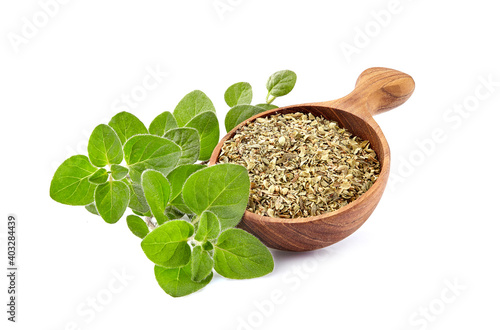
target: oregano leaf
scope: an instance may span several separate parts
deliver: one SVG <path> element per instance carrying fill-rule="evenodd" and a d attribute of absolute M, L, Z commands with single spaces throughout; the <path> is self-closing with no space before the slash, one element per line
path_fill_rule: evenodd
<path fill-rule="evenodd" d="M 277 97 L 283 96 L 289 93 L 294 87 L 296 82 L 297 76 L 293 71 L 287 70 L 283 70 L 273 73 L 269 78 L 267 82 L 266 87 L 270 95 Z"/>
<path fill-rule="evenodd" d="M 183 220 L 175 220 L 164 223 L 152 231 L 143 239 L 141 246 L 144 252 L 149 259 L 156 264 L 168 268 L 172 268 L 184 266 L 189 262 L 191 255 L 191 249 L 187 241 L 193 234 L 194 228 L 192 224 Z"/>
<path fill-rule="evenodd" d="M 166 175 L 177 166 L 181 155 L 181 148 L 176 144 L 168 139 L 152 135 L 138 135 L 130 138 L 125 144 L 123 148 L 124 152 L 125 160 L 128 165 L 130 178 L 136 182 L 140 182 L 142 172 L 148 169 L 154 169 Z"/>
<path fill-rule="evenodd" d="M 240 104 L 250 104 L 252 100 L 253 95 L 252 88 L 250 84 L 246 82 L 240 82 L 232 85 L 227 89 L 224 95 L 224 100 L 225 98 L 226 103 L 229 107 L 233 107 Z"/>
<path fill-rule="evenodd" d="M 106 169 L 102 168 L 100 168 L 94 173 L 90 176 L 88 180 L 92 183 L 98 185 L 106 183 L 108 179 L 109 175 Z"/>
<path fill-rule="evenodd" d="M 169 218 L 165 214 L 165 210 L 169 201 L 170 193 L 170 184 L 167 179 L 162 173 L 152 170 L 147 170 L 142 173 L 142 178 L 141 182 L 145 197 L 152 213 L 160 225 L 169 220 Z"/>
<path fill-rule="evenodd" d="M 191 280 L 197 282 L 201 281 L 211 274 L 214 264 L 214 262 L 208 251 L 203 250 L 202 246 L 199 245 L 193 248 L 191 259 Z"/>
<path fill-rule="evenodd" d="M 113 164 L 110 168 L 113 179 L 117 180 L 121 180 L 126 177 L 126 176 L 129 172 L 128 168 L 125 167 L 120 165 Z"/>
<path fill-rule="evenodd" d="M 76 155 L 67 159 L 59 166 L 54 175 L 50 187 L 50 197 L 57 202 L 69 205 L 88 205 L 94 201 L 94 192 L 97 186 L 89 181 L 88 178 L 94 174 L 98 169 L 92 165 L 87 157 L 83 155 Z"/>
<path fill-rule="evenodd" d="M 133 211 L 138 213 L 142 215 L 151 215 L 150 209 L 145 197 L 141 184 L 132 182 L 132 183 L 125 181 L 129 187 L 130 191 L 130 197 L 129 206 Z"/>
<path fill-rule="evenodd" d="M 235 127 L 242 122 L 251 117 L 266 110 L 257 106 L 249 105 L 236 105 L 227 112 L 225 119 L 225 127 L 227 132 L 231 131 Z"/>
<path fill-rule="evenodd" d="M 111 119 L 108 125 L 114 129 L 123 145 L 126 141 L 133 136 L 141 134 L 148 134 L 148 131 L 144 124 L 134 115 L 128 112 L 123 111 L 117 114 Z"/>
<path fill-rule="evenodd" d="M 267 247 L 255 237 L 249 233 L 241 229 L 231 228 L 221 233 L 214 248 L 214 256 L 215 270 L 221 275 L 228 278 L 237 279 L 246 279 L 259 277 L 270 273 L 274 267 L 273 257 Z"/>
<path fill-rule="evenodd" d="M 103 167 L 110 164 L 119 164 L 123 159 L 122 145 L 118 136 L 110 126 L 103 124 L 99 124 L 93 131 L 89 139 L 88 150 L 89 158 L 92 164 L 99 167 Z"/>
<path fill-rule="evenodd" d="M 184 215 L 185 214 L 174 207 L 172 206 L 167 206 L 164 213 L 169 220 L 181 219 Z"/>
<path fill-rule="evenodd" d="M 197 130 L 200 137 L 200 149 L 199 160 L 204 161 L 209 159 L 212 153 L 218 142 L 219 138 L 219 123 L 217 117 L 215 113 L 211 111 L 206 111 L 201 113 L 190 120 L 184 127 L 189 127 L 194 128 Z"/>
<path fill-rule="evenodd" d="M 259 103 L 261 104 L 257 104 L 256 106 L 261 108 L 267 111 L 267 110 L 271 110 L 279 108 L 278 106 L 271 104 L 263 103 Z"/>
<path fill-rule="evenodd" d="M 186 213 L 192 213 L 192 211 L 186 206 L 182 197 L 182 189 L 188 177 L 193 173 L 207 166 L 200 164 L 188 164 L 186 165 L 181 165 L 177 167 L 168 174 L 167 178 L 171 185 L 171 190 L 170 199 L 169 203 L 180 211 Z"/>
<path fill-rule="evenodd" d="M 191 281 L 191 265 L 188 264 L 182 267 L 169 269 L 156 265 L 154 270 L 156 279 L 161 288 L 168 294 L 173 297 L 179 297 L 188 295 L 201 289 L 207 285 L 213 279 L 213 273 L 212 273 L 200 282 Z"/>
<path fill-rule="evenodd" d="M 99 216 L 99 214 L 96 208 L 95 203 L 92 203 L 85 206 L 85 208 L 86 210 L 95 215 Z"/>
<path fill-rule="evenodd" d="M 206 242 L 202 244 L 203 249 L 206 251 L 210 251 L 214 249 L 214 248 L 213 244 L 209 241 L 206 241 Z"/>
<path fill-rule="evenodd" d="M 175 128 L 168 131 L 164 136 L 165 138 L 170 140 L 178 145 L 181 149 L 181 155 L 179 160 L 178 165 L 191 164 L 197 161 L 199 156 L 200 150 L 200 138 L 198 133 L 196 129 L 192 128 L 182 127 L 184 128 Z"/>
<path fill-rule="evenodd" d="M 248 203 L 250 184 L 248 172 L 244 166 L 233 164 L 218 164 L 200 170 L 192 174 L 185 182 L 182 192 L 183 199 L 188 208 L 198 215 L 208 210 L 214 213 L 220 221 L 222 229 L 236 226 L 239 223 Z"/>
<path fill-rule="evenodd" d="M 173 114 L 167 111 L 165 111 L 156 117 L 151 123 L 149 127 L 149 133 L 155 135 L 160 136 L 164 136 L 166 132 L 170 130 L 178 127 L 177 124 L 176 120 L 173 115 Z"/>
<path fill-rule="evenodd" d="M 173 113 L 179 127 L 183 127 L 192 119 L 197 115 L 201 113 L 206 111 L 210 111 L 215 112 L 215 108 L 211 100 L 202 92 L 198 90 L 195 90 L 186 95 L 178 104 L 174 110 Z"/>
<path fill-rule="evenodd" d="M 121 181 L 111 181 L 97 187 L 95 193 L 95 205 L 101 217 L 108 223 L 116 223 L 123 215 L 129 203 L 130 197 L 130 191 L 128 185 Z"/>
<path fill-rule="evenodd" d="M 196 233 L 195 240 L 200 242 L 204 242 L 210 240 L 215 239 L 219 236 L 221 228 L 220 222 L 215 214 L 209 211 L 206 211 L 201 214 Z"/>
<path fill-rule="evenodd" d="M 149 229 L 147 225 L 144 221 L 144 220 L 137 216 L 133 215 L 129 215 L 126 219 L 128 228 L 129 228 L 132 233 L 136 236 L 142 239 L 149 233 Z"/>

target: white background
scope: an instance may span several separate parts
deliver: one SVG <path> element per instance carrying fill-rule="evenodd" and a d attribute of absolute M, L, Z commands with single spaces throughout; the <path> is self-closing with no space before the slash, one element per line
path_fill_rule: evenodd
<path fill-rule="evenodd" d="M 17 325 L 6 321 L 6 276 L 0 278 L 2 329 L 144 329 L 176 327 L 210 329 L 499 329 L 499 218 L 498 213 L 500 181 L 498 131 L 500 97 L 499 42 L 500 21 L 493 1 L 398 1 L 394 7 L 389 0 L 363 1 L 259 1 L 255 0 L 135 1 L 69 1 L 58 6 L 46 23 L 40 1 L 1 1 L 0 19 L 1 205 L 1 264 L 6 267 L 6 217 L 12 213 L 19 217 L 19 300 Z M 340 243 L 317 252 L 300 253 L 273 252 L 276 266 L 273 273 L 257 280 L 227 280 L 217 275 L 206 288 L 185 298 L 174 299 L 164 293 L 154 279 L 153 266 L 140 249 L 140 241 L 129 232 L 124 221 L 110 226 L 81 207 L 62 206 L 49 198 L 49 184 L 57 165 L 71 155 L 86 152 L 86 139 L 98 123 L 106 123 L 119 109 L 120 96 L 137 89 L 152 68 L 169 74 L 130 110 L 147 124 L 164 110 L 172 110 L 184 94 L 200 88 L 214 101 L 221 124 L 228 109 L 223 100 L 224 90 L 233 83 L 246 80 L 254 86 L 254 101 L 264 102 L 266 77 L 277 70 L 292 69 L 299 77 L 294 92 L 275 101 L 279 105 L 328 100 L 347 95 L 360 72 L 372 66 L 390 67 L 411 74 L 416 82 L 415 93 L 405 105 L 376 118 L 392 148 L 391 182 L 375 212 L 362 228 Z M 87 305 L 89 299 L 98 299 L 98 311 Z M 30 32 L 26 25 L 35 20 L 40 27 Z M 123 282 L 116 282 L 116 272 L 128 275 Z M 215 10 L 214 4 L 230 6 L 222 13 Z M 357 52 L 347 56 L 341 49 L 349 46 Z M 490 92 L 481 81 L 493 80 Z M 390 16 L 379 14 L 378 24 L 373 13 L 390 12 Z M 431 140 L 439 131 L 446 139 Z"/>

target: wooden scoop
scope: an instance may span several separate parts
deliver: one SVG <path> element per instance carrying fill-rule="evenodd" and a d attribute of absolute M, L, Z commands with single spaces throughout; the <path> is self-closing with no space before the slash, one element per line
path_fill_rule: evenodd
<path fill-rule="evenodd" d="M 402 104 L 412 95 L 415 85 L 411 76 L 395 70 L 377 67 L 365 70 L 357 80 L 355 88 L 351 93 L 344 97 L 333 101 L 295 105 L 267 111 L 256 115 L 241 123 L 228 133 L 219 143 L 214 150 L 209 162 L 210 165 L 216 164 L 223 144 L 234 135 L 240 127 L 257 118 L 272 115 L 278 113 L 291 113 L 295 112 L 310 113 L 333 120 L 352 133 L 370 142 L 371 146 L 377 154 L 381 165 L 381 169 L 379 177 L 371 188 L 356 200 L 335 211 L 312 217 L 287 219 L 267 217 L 247 211 L 245 212 L 239 227 L 253 234 L 269 247 L 282 250 L 297 251 L 308 251 L 328 246 L 341 240 L 352 234 L 364 223 L 374 210 L 382 195 L 388 180 L 390 165 L 390 152 L 388 144 L 380 128 L 373 118 L 374 115 L 390 110 Z"/>

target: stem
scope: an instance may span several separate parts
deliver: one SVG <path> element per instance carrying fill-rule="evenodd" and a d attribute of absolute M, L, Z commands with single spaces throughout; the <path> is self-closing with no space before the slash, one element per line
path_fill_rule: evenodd
<path fill-rule="evenodd" d="M 200 220 L 200 216 L 196 216 L 191 222 L 193 226 L 194 225 Z"/>
<path fill-rule="evenodd" d="M 271 95 L 269 92 L 266 98 L 266 102 L 267 104 L 271 104 L 276 98 L 276 96 L 272 95 L 272 96 L 269 100 L 269 96 Z"/>
<path fill-rule="evenodd" d="M 148 226 L 151 229 L 149 230 L 153 230 L 157 227 L 156 226 L 151 220 L 152 220 L 152 217 L 145 217 L 145 221 Z"/>

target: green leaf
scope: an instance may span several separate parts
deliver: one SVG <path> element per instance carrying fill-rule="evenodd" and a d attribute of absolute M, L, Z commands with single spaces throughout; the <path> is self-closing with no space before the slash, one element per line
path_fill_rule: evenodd
<path fill-rule="evenodd" d="M 88 149 L 89 158 L 92 164 L 99 167 L 103 167 L 109 164 L 119 164 L 123 159 L 122 145 L 118 136 L 110 126 L 103 124 L 99 124 L 94 130 L 89 138 Z"/>
<path fill-rule="evenodd" d="M 111 170 L 111 174 L 114 180 L 122 180 L 129 172 L 128 168 L 124 167 L 124 166 L 112 164 L 110 168 Z"/>
<path fill-rule="evenodd" d="M 152 231 L 144 238 L 141 244 L 143 251 L 150 260 L 156 264 L 168 268 L 172 268 L 184 266 L 189 262 L 191 255 L 191 249 L 187 241 L 193 234 L 194 228 L 192 224 L 183 220 L 174 220 L 165 223 Z"/>
<path fill-rule="evenodd" d="M 167 132 L 164 136 L 166 139 L 170 140 L 180 146 L 181 150 L 181 156 L 178 165 L 191 164 L 197 161 L 199 156 L 200 150 L 200 137 L 196 129 L 192 128 L 182 127 L 184 128 L 174 128 Z"/>
<path fill-rule="evenodd" d="M 191 263 L 191 280 L 196 282 L 200 282 L 212 273 L 213 265 L 214 267 L 214 262 L 210 255 L 208 251 L 204 251 L 202 247 L 198 245 L 194 248 L 192 252 Z"/>
<path fill-rule="evenodd" d="M 252 100 L 253 95 L 252 88 L 250 84 L 246 82 L 240 82 L 232 85 L 227 89 L 224 95 L 224 99 L 229 107 L 234 107 L 235 105 L 246 104 L 250 104 Z"/>
<path fill-rule="evenodd" d="M 182 197 L 182 189 L 184 184 L 189 176 L 193 173 L 207 166 L 200 164 L 188 164 L 186 165 L 182 165 L 177 167 L 168 174 L 167 177 L 168 180 L 171 184 L 171 190 L 170 199 L 169 203 L 180 211 L 186 213 L 192 213 L 192 211 L 186 206 Z"/>
<path fill-rule="evenodd" d="M 178 127 L 177 124 L 176 120 L 173 115 L 173 114 L 167 111 L 166 111 L 156 117 L 151 123 L 149 127 L 149 133 L 155 135 L 160 136 L 164 136 L 166 132 L 170 130 Z"/>
<path fill-rule="evenodd" d="M 200 217 L 200 219 L 195 236 L 195 240 L 200 242 L 204 242 L 212 239 L 216 239 L 219 236 L 221 228 L 220 223 L 216 215 L 209 211 L 204 211 Z"/>
<path fill-rule="evenodd" d="M 200 138 L 200 151 L 199 160 L 205 161 L 209 159 L 219 140 L 219 123 L 217 117 L 215 113 L 210 111 L 206 111 L 196 116 L 187 123 L 185 127 L 189 127 L 194 128 L 198 131 Z"/>
<path fill-rule="evenodd" d="M 121 112 L 117 114 L 110 120 L 109 125 L 114 129 L 123 145 L 126 141 L 133 136 L 140 134 L 148 134 L 148 131 L 144 124 L 135 116 L 128 112 Z"/>
<path fill-rule="evenodd" d="M 142 215 L 146 215 L 151 213 L 145 197 L 144 192 L 141 185 L 137 183 L 132 183 L 125 181 L 129 187 L 131 194 L 129 204 L 128 206 L 135 212 L 137 212 Z"/>
<path fill-rule="evenodd" d="M 119 181 L 111 181 L 98 186 L 95 192 L 95 201 L 96 207 L 101 217 L 108 223 L 116 223 L 123 215 L 129 203 L 130 197 L 130 190 L 126 183 Z"/>
<path fill-rule="evenodd" d="M 128 227 L 134 235 L 142 239 L 149 233 L 149 229 L 146 223 L 139 217 L 134 215 L 130 215 L 126 217 Z"/>
<path fill-rule="evenodd" d="M 225 118 L 225 127 L 227 132 L 231 131 L 235 127 L 242 122 L 251 117 L 266 110 L 257 106 L 247 105 L 237 105 L 228 111 Z"/>
<path fill-rule="evenodd" d="M 52 199 L 60 203 L 71 205 L 81 205 L 83 206 L 92 203 L 94 200 L 94 192 L 97 186 L 89 181 L 88 179 L 93 173 L 97 171 L 97 168 L 92 165 L 87 157 L 83 155 L 77 155 L 69 158 L 60 165 L 56 171 L 50 185 L 50 195 Z"/>
<path fill-rule="evenodd" d="M 206 241 L 206 242 L 202 244 L 203 249 L 206 251 L 210 251 L 214 249 L 214 248 L 213 244 L 209 241 Z"/>
<path fill-rule="evenodd" d="M 123 148 L 126 162 L 129 166 L 129 174 L 132 180 L 136 182 L 140 182 L 142 172 L 148 169 L 154 169 L 166 175 L 177 166 L 181 155 L 181 148 L 173 142 L 164 138 L 152 135 L 138 135 L 131 138 L 126 142 Z"/>
<path fill-rule="evenodd" d="M 266 87 L 270 95 L 278 97 L 283 96 L 289 93 L 294 87 L 296 82 L 297 76 L 293 71 L 287 70 L 284 70 L 273 73 L 268 79 Z"/>
<path fill-rule="evenodd" d="M 162 173 L 152 170 L 147 170 L 142 173 L 142 187 L 147 201 L 152 213 L 160 225 L 169 220 L 165 214 L 165 210 L 169 201 L 170 193 L 170 185 L 166 177 Z"/>
<path fill-rule="evenodd" d="M 166 217 L 170 220 L 181 219 L 184 215 L 185 214 L 172 206 L 167 206 L 165 213 Z"/>
<path fill-rule="evenodd" d="M 267 111 L 267 110 L 271 110 L 279 108 L 278 106 L 272 104 L 262 103 L 261 104 L 257 104 L 256 106 L 261 108 Z"/>
<path fill-rule="evenodd" d="M 215 112 L 215 108 L 213 104 L 209 98 L 202 92 L 198 90 L 195 90 L 186 95 L 178 104 L 174 110 L 173 114 L 176 120 L 179 127 L 183 127 L 192 119 L 197 115 L 201 113 L 206 111 L 210 111 Z"/>
<path fill-rule="evenodd" d="M 107 182 L 109 175 L 105 168 L 99 168 L 95 173 L 90 176 L 88 180 L 92 183 L 98 185 L 103 184 Z"/>
<path fill-rule="evenodd" d="M 218 164 L 198 171 L 194 173 L 189 177 L 184 185 L 182 192 L 183 199 L 188 208 L 198 215 L 208 210 L 214 213 L 220 221 L 222 229 L 236 226 L 239 223 L 248 203 L 250 183 L 248 173 L 244 166 L 233 164 Z"/>
<path fill-rule="evenodd" d="M 260 242 L 257 238 L 245 231 L 240 229 L 231 228 L 221 233 L 215 246 L 214 256 L 215 270 L 221 275 L 228 278 L 237 279 L 246 279 L 259 277 L 272 272 L 274 265 L 273 257 L 267 247 Z"/>
<path fill-rule="evenodd" d="M 155 276 L 158 283 L 163 290 L 172 297 L 179 297 L 188 295 L 201 289 L 207 285 L 213 279 L 213 273 L 212 273 L 200 282 L 191 281 L 191 265 L 187 264 L 186 266 L 178 268 L 169 269 L 159 266 L 155 266 Z"/>
<path fill-rule="evenodd" d="M 96 208 L 95 203 L 92 203 L 85 206 L 85 208 L 86 210 L 95 215 L 98 215 L 99 217 L 99 214 Z"/>

